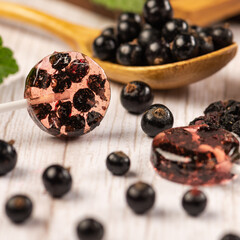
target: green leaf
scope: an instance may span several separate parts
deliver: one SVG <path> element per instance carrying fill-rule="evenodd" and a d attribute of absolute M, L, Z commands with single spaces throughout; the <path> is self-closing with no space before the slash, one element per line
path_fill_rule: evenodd
<path fill-rule="evenodd" d="M 145 2 L 145 0 L 90 0 L 93 2 L 104 6 L 110 9 L 112 9 L 124 11 L 128 11 L 132 12 L 141 13 L 143 8 L 143 6 Z"/>
<path fill-rule="evenodd" d="M 13 74 L 19 71 L 18 65 L 16 61 L 13 56 L 13 52 L 8 48 L 2 46 L 3 42 L 1 36 L 0 39 L 0 84 L 2 83 L 4 78 L 8 77 L 11 74 Z"/>

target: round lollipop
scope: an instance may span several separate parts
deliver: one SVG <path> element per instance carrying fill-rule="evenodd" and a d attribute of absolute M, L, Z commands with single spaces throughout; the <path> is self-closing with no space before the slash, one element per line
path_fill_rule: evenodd
<path fill-rule="evenodd" d="M 47 56 L 34 66 L 27 77 L 25 87 L 24 100 L 4 104 L 0 104 L 0 112 L 18 109 L 26 106 L 31 117 L 40 128 L 50 134 L 56 136 L 61 136 L 74 137 L 82 135 L 92 130 L 99 125 L 105 114 L 110 102 L 110 87 L 106 76 L 102 68 L 89 57 L 77 52 L 56 52 L 51 55 Z"/>
<path fill-rule="evenodd" d="M 169 129 L 157 135 L 153 141 L 152 150 L 151 161 L 155 169 L 161 177 L 174 182 L 195 186 L 220 184 L 230 181 L 235 175 L 235 173 L 239 173 L 239 165 L 236 163 L 239 158 L 239 142 L 233 134 L 223 129 L 213 129 L 206 125 L 197 125 L 193 126 L 189 126 Z"/>

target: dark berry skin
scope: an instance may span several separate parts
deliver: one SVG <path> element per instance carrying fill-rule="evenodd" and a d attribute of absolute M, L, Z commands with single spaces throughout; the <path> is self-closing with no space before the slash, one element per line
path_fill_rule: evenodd
<path fill-rule="evenodd" d="M 33 206 L 32 202 L 27 196 L 23 195 L 16 195 L 7 200 L 5 207 L 5 210 L 7 215 L 11 221 L 17 224 L 23 223 L 25 221 L 30 217 L 32 212 Z"/>
<path fill-rule="evenodd" d="M 214 45 L 212 39 L 212 37 L 208 36 L 210 37 L 198 37 L 199 53 L 199 55 L 202 55 L 210 53 L 214 51 Z"/>
<path fill-rule="evenodd" d="M 128 171 L 130 167 L 130 160 L 128 156 L 124 153 L 120 151 L 121 152 L 114 152 L 108 155 L 106 162 L 107 167 L 110 172 L 114 175 L 121 176 L 125 175 Z"/>
<path fill-rule="evenodd" d="M 173 15 L 173 11 L 169 1 L 167 0 L 147 0 L 144 6 L 143 13 L 144 19 L 145 17 L 146 22 L 159 29 L 164 25 L 164 23 L 171 19 Z"/>
<path fill-rule="evenodd" d="M 159 133 L 167 129 L 172 128 L 174 121 L 173 115 L 172 114 L 170 110 L 165 106 L 161 104 L 155 104 L 150 107 L 149 110 L 146 111 L 142 117 L 141 124 L 142 129 L 148 136 L 153 137 L 154 137 Z"/>
<path fill-rule="evenodd" d="M 199 215 L 205 210 L 207 203 L 207 199 L 204 193 L 196 189 L 192 189 L 184 194 L 182 201 L 182 205 L 188 215 L 195 217 Z"/>
<path fill-rule="evenodd" d="M 139 24 L 141 24 L 141 16 L 138 14 L 132 13 L 130 12 L 126 12 L 121 14 L 120 15 L 118 19 L 119 23 L 121 21 L 128 21 L 135 22 Z"/>
<path fill-rule="evenodd" d="M 172 19 L 165 23 L 165 24 L 162 30 L 162 35 L 163 35 L 165 40 L 170 43 L 171 42 L 174 40 L 177 35 L 183 33 L 187 33 L 188 31 L 188 23 L 185 21 L 181 19 Z"/>
<path fill-rule="evenodd" d="M 127 42 L 129 42 L 138 37 L 139 34 L 141 29 L 141 25 L 140 24 L 133 21 L 120 21 L 117 26 L 117 34 L 118 38 L 122 43 Z"/>
<path fill-rule="evenodd" d="M 150 65 L 159 65 L 169 63 L 172 61 L 172 54 L 169 45 L 166 45 L 160 42 L 161 41 L 155 41 L 157 42 L 153 42 L 146 47 L 146 49 L 145 54 L 147 62 Z"/>
<path fill-rule="evenodd" d="M 212 38 L 214 43 L 215 49 L 220 49 L 230 45 L 233 43 L 233 34 L 231 30 L 227 28 L 223 27 L 216 27 L 215 29 L 214 27 L 211 33 Z"/>
<path fill-rule="evenodd" d="M 51 196 L 55 198 L 59 198 L 61 197 L 70 191 L 72 184 L 72 178 L 68 170 L 59 165 L 51 165 L 45 170 L 42 176 L 43 183 L 46 189 Z"/>
<path fill-rule="evenodd" d="M 11 144 L 6 142 L 2 140 L 0 140 L 0 176 L 7 174 L 9 172 L 14 169 L 15 166 L 17 161 L 17 153 L 15 149 Z"/>
<path fill-rule="evenodd" d="M 68 102 L 59 102 L 56 106 L 57 111 L 56 109 L 57 116 L 63 125 L 66 122 L 71 114 L 72 110 L 72 105 L 71 101 L 66 101 Z"/>
<path fill-rule="evenodd" d="M 145 47 L 151 43 L 155 41 L 160 41 L 161 37 L 160 36 L 160 32 L 158 30 L 150 28 L 146 29 L 143 29 L 140 33 L 138 39 L 138 43 L 143 47 Z"/>
<path fill-rule="evenodd" d="M 33 105 L 31 106 L 34 112 L 34 113 L 39 120 L 45 119 L 50 112 L 51 112 L 52 108 L 50 104 L 46 103 L 42 104 Z"/>
<path fill-rule="evenodd" d="M 94 40 L 93 47 L 93 51 L 95 56 L 101 60 L 114 60 L 115 58 L 116 51 L 117 47 L 117 43 L 114 37 L 101 35 Z"/>
<path fill-rule="evenodd" d="M 228 234 L 222 237 L 221 240 L 240 240 L 240 237 L 234 234 L 230 234 L 232 233 Z"/>
<path fill-rule="evenodd" d="M 99 240 L 103 239 L 104 233 L 104 228 L 102 224 L 96 220 L 91 218 L 87 218 L 78 223 L 77 228 L 77 233 L 79 240 Z"/>
<path fill-rule="evenodd" d="M 85 112 L 89 111 L 95 104 L 95 96 L 93 92 L 89 89 L 87 88 L 83 89 L 79 89 L 75 94 L 73 98 L 73 104 L 76 109 L 80 111 Z"/>
<path fill-rule="evenodd" d="M 109 28 L 105 28 L 102 32 L 101 35 L 105 36 L 114 37 L 115 35 L 115 29 L 112 27 L 107 27 Z"/>
<path fill-rule="evenodd" d="M 122 106 L 128 111 L 135 114 L 140 114 L 142 113 L 152 104 L 154 96 L 153 97 L 152 91 L 149 85 L 143 82 L 139 81 L 134 81 L 129 83 L 122 89 L 120 98 L 121 100 Z"/>
<path fill-rule="evenodd" d="M 194 37 L 194 35 L 186 33 L 185 33 L 177 36 L 173 42 L 172 53 L 174 57 L 177 61 L 180 61 L 190 59 L 196 57 L 198 54 L 198 42 L 196 37 Z"/>
<path fill-rule="evenodd" d="M 59 72 L 58 74 L 54 74 L 51 80 L 51 85 L 53 89 L 52 90 L 56 93 L 61 93 L 65 91 L 65 90 L 70 88 L 72 83 L 71 78 L 66 72 Z"/>
<path fill-rule="evenodd" d="M 140 45 L 134 44 L 127 43 L 120 45 L 120 46 L 117 51 L 117 62 L 122 65 L 129 66 L 139 66 L 144 65 L 145 62 L 143 49 Z"/>
<path fill-rule="evenodd" d="M 57 70 L 62 70 L 64 68 L 68 66 L 68 65 L 71 61 L 71 56 L 67 53 L 55 52 L 57 53 L 53 53 L 50 57 L 49 60 L 52 65 L 53 68 Z"/>
<path fill-rule="evenodd" d="M 239 136 L 240 138 L 240 120 L 238 121 L 237 121 L 233 124 L 232 128 L 232 132 L 233 132 Z"/>
<path fill-rule="evenodd" d="M 107 79 L 103 79 L 101 75 L 90 75 L 87 82 L 89 88 L 98 95 L 99 95 L 102 100 L 106 100 L 105 92 L 104 88 L 106 80 Z"/>
<path fill-rule="evenodd" d="M 153 207 L 155 200 L 155 192 L 153 188 L 149 185 L 145 183 L 141 182 L 139 182 L 132 185 L 128 188 L 126 196 L 127 202 L 130 208 L 137 214 L 143 214 L 145 213 Z"/>

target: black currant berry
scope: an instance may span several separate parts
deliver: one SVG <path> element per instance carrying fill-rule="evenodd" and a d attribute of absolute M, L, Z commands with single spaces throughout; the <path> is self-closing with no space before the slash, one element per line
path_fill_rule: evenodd
<path fill-rule="evenodd" d="M 196 37 L 194 37 L 194 35 L 186 33 L 185 33 L 178 35 L 173 42 L 172 53 L 176 60 L 179 61 L 185 60 L 196 57 L 198 54 L 198 42 Z"/>
<path fill-rule="evenodd" d="M 82 79 L 88 74 L 89 70 L 89 64 L 87 60 L 85 59 L 77 59 L 72 62 L 71 63 L 66 69 L 67 73 L 71 76 L 71 81 L 76 83 L 81 82 Z"/>
<path fill-rule="evenodd" d="M 159 29 L 163 26 L 165 22 L 172 18 L 173 14 L 173 11 L 171 6 L 169 0 L 147 0 L 144 6 L 143 13 L 144 19 L 145 17 L 146 22 L 150 23 L 151 25 Z"/>
<path fill-rule="evenodd" d="M 184 194 L 182 201 L 182 205 L 186 212 L 191 216 L 197 216 L 201 214 L 205 209 L 207 204 L 207 199 L 204 193 L 199 190 L 195 189 L 192 189 Z"/>
<path fill-rule="evenodd" d="M 71 61 L 71 56 L 67 53 L 56 52 L 52 54 L 49 58 L 50 63 L 52 64 L 52 68 L 59 70 L 61 70 L 66 67 L 68 66 L 68 65 Z"/>
<path fill-rule="evenodd" d="M 15 166 L 17 161 L 17 153 L 15 149 L 12 145 L 12 144 L 6 142 L 2 140 L 0 140 L 0 176 L 7 174 L 9 172 L 14 169 Z"/>
<path fill-rule="evenodd" d="M 152 104 L 154 96 L 153 97 L 152 91 L 149 85 L 143 82 L 139 81 L 133 81 L 124 86 L 121 92 L 121 102 L 123 107 L 128 111 L 135 114 L 140 114 L 142 113 Z"/>
<path fill-rule="evenodd" d="M 165 106 L 161 104 L 155 104 L 150 107 L 149 110 L 146 111 L 142 117 L 141 124 L 142 129 L 148 136 L 153 137 L 154 137 L 159 133 L 167 129 L 172 128 L 174 121 L 173 115 L 172 114 L 170 110 Z"/>
<path fill-rule="evenodd" d="M 194 25 L 190 26 L 190 32 L 194 33 L 198 33 L 197 34 L 202 32 L 203 30 L 203 28 L 197 25 Z"/>
<path fill-rule="evenodd" d="M 112 153 L 108 155 L 106 162 L 107 167 L 110 172 L 114 175 L 116 175 L 120 176 L 125 175 L 128 171 L 130 167 L 130 160 L 128 156 L 124 153 L 120 151 L 118 152 L 112 152 Z"/>
<path fill-rule="evenodd" d="M 145 183 L 141 182 L 139 182 L 137 183 L 132 185 L 128 188 L 126 196 L 127 202 L 131 209 L 137 214 L 143 214 L 152 208 L 154 204 L 155 200 L 155 192 L 153 188 L 149 185 Z"/>
<path fill-rule="evenodd" d="M 199 51 L 199 55 L 202 55 L 210 53 L 214 51 L 214 45 L 212 39 L 212 37 L 208 36 L 209 37 L 205 36 L 207 37 L 199 37 L 198 39 Z"/>
<path fill-rule="evenodd" d="M 177 35 L 183 33 L 187 33 L 188 31 L 188 23 L 185 21 L 181 19 L 172 19 L 165 23 L 165 24 L 162 30 L 162 35 L 163 35 L 165 40 L 170 43 L 171 42 L 174 40 Z"/>
<path fill-rule="evenodd" d="M 234 234 L 230 234 L 232 233 L 228 234 L 222 237 L 221 240 L 240 240 L 240 237 Z"/>
<path fill-rule="evenodd" d="M 94 40 L 93 47 L 93 51 L 95 56 L 101 60 L 114 60 L 115 58 L 116 51 L 117 47 L 117 44 L 115 38 L 108 36 L 101 35 Z"/>
<path fill-rule="evenodd" d="M 130 21 L 135 22 L 139 24 L 141 24 L 142 20 L 141 21 L 141 16 L 138 14 L 129 12 L 125 12 L 121 14 L 120 15 L 118 19 L 119 23 L 121 21 Z"/>
<path fill-rule="evenodd" d="M 129 42 L 138 37 L 139 34 L 141 29 L 141 25 L 140 24 L 133 21 L 121 21 L 118 23 L 117 30 L 117 34 L 118 38 L 122 43 Z"/>
<path fill-rule="evenodd" d="M 144 56 L 143 49 L 140 45 L 134 44 L 127 43 L 120 45 L 120 46 L 117 51 L 117 62 L 122 65 L 129 66 L 139 66 L 144 65 L 145 61 Z"/>
<path fill-rule="evenodd" d="M 63 167 L 59 165 L 51 165 L 45 170 L 42 176 L 43 183 L 46 189 L 52 197 L 59 198 L 61 197 L 70 191 L 72 184 L 72 178 L 68 170 Z"/>
<path fill-rule="evenodd" d="M 101 35 L 104 36 L 106 36 L 114 38 L 115 36 L 115 29 L 112 27 L 107 27 L 109 28 L 105 28 L 102 32 Z"/>
<path fill-rule="evenodd" d="M 146 57 L 147 63 L 150 65 L 159 65 L 169 63 L 172 61 L 172 55 L 171 50 L 168 44 L 164 44 L 158 41 L 154 42 L 153 42 L 146 47 L 145 55 Z"/>
<path fill-rule="evenodd" d="M 214 27 L 211 33 L 212 38 L 214 43 L 215 49 L 220 49 L 230 45 L 233 43 L 233 35 L 232 31 L 228 28 L 222 27 L 216 27 L 215 29 Z"/>
<path fill-rule="evenodd" d="M 88 112 L 95 104 L 95 95 L 90 89 L 86 88 L 84 89 L 79 89 L 75 94 L 73 98 L 73 104 L 76 109 L 83 112 Z"/>
<path fill-rule="evenodd" d="M 79 240 L 100 240 L 103 238 L 104 234 L 104 228 L 102 224 L 96 220 L 91 218 L 87 218 L 78 223 L 77 228 L 77 233 Z"/>
<path fill-rule="evenodd" d="M 158 30 L 151 28 L 149 29 L 143 29 L 140 33 L 138 39 L 138 43 L 143 47 L 145 47 L 151 43 L 155 41 L 160 41 L 161 38 L 160 33 Z"/>
<path fill-rule="evenodd" d="M 12 222 L 17 223 L 22 223 L 28 219 L 31 215 L 33 207 L 32 201 L 26 196 L 24 195 L 16 195 L 7 200 L 5 207 L 5 210 L 7 215 Z"/>

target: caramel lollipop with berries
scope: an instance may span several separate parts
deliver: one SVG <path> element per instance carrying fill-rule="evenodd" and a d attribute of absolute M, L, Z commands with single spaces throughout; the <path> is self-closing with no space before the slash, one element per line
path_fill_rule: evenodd
<path fill-rule="evenodd" d="M 3 104 L 0 104 L 0 112 L 8 111 L 26 107 L 30 116 L 33 120 L 41 129 L 50 134 L 56 136 L 76 137 L 84 134 L 92 130 L 99 125 L 105 114 L 110 102 L 110 86 L 106 76 L 102 68 L 89 57 L 79 52 L 56 52 L 44 58 L 34 66 L 27 77 L 26 82 L 24 96 L 24 100 L 17 101 Z"/>

